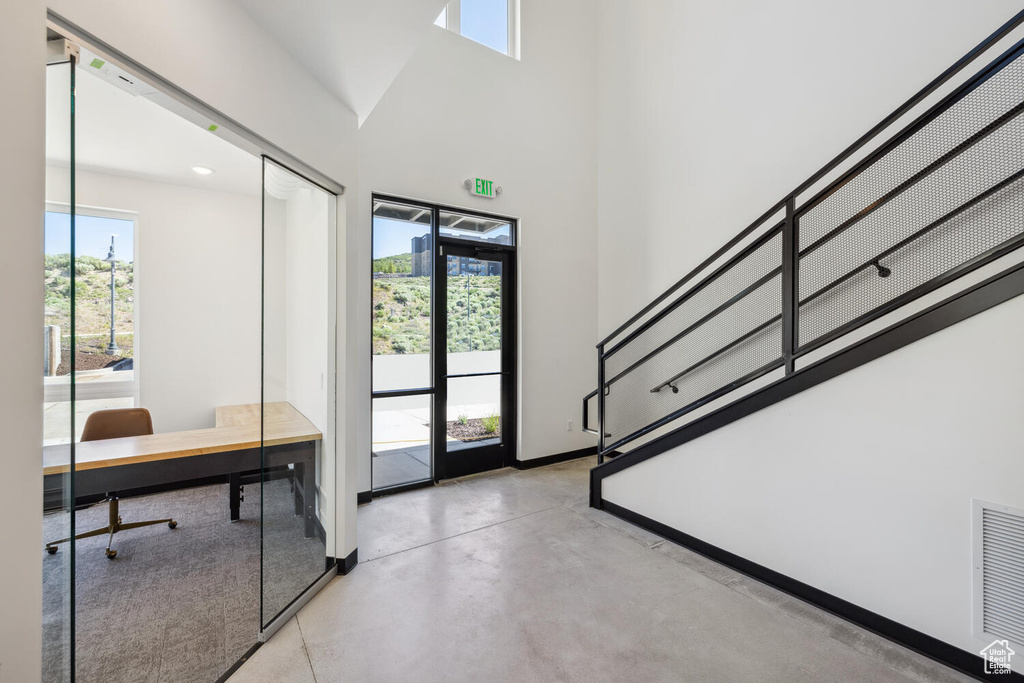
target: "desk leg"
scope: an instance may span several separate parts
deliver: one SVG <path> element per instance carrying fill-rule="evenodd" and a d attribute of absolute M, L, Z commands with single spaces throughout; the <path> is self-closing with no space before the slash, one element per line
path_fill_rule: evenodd
<path fill-rule="evenodd" d="M 304 491 L 300 491 L 301 487 L 300 480 L 304 482 L 305 461 L 294 463 L 294 468 L 291 473 L 291 488 L 293 495 L 294 514 L 298 516 L 304 513 L 303 501 Z"/>
<path fill-rule="evenodd" d="M 315 522 L 315 465 L 315 449 L 313 454 L 303 464 L 303 501 L 305 516 L 305 538 L 311 538 L 316 535 Z"/>
<path fill-rule="evenodd" d="M 240 517 L 241 487 L 241 473 L 237 472 L 233 472 L 229 474 L 229 493 L 230 521 L 233 522 L 239 521 Z"/>

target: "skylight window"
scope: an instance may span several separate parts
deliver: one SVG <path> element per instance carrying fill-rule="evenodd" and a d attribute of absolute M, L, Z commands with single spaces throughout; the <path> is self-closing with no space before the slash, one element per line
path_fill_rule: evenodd
<path fill-rule="evenodd" d="M 434 23 L 501 53 L 519 59 L 518 42 L 518 0 L 450 0 Z"/>

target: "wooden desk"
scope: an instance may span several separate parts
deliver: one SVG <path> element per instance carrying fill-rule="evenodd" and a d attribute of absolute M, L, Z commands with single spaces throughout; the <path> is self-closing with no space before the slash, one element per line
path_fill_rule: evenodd
<path fill-rule="evenodd" d="M 75 443 L 75 496 L 83 496 L 229 474 L 229 505 L 232 522 L 239 519 L 241 472 L 294 463 L 296 484 L 296 514 L 304 514 L 306 537 L 315 535 L 315 449 L 322 436 L 313 424 L 288 403 L 274 403 L 265 405 L 266 421 L 261 425 L 261 404 L 218 407 L 214 428 Z M 60 478 L 70 472 L 70 444 L 43 447 L 44 479 Z M 266 449 L 261 449 L 261 426 Z"/>

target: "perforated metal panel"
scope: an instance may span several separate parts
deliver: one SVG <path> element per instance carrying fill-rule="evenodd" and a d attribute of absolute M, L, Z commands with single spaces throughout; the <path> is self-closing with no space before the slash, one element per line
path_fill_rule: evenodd
<path fill-rule="evenodd" d="M 800 251 L 798 289 L 800 298 L 798 340 L 801 347 L 831 333 L 993 250 L 1020 240 L 1024 230 L 1024 57 L 1016 59 L 814 206 L 797 214 Z"/>
<path fill-rule="evenodd" d="M 606 361 L 606 443 L 612 443 L 717 392 L 738 386 L 757 372 L 781 359 L 781 232 L 776 230 L 752 246 L 718 274 L 681 297 L 653 324 L 612 350 Z"/>

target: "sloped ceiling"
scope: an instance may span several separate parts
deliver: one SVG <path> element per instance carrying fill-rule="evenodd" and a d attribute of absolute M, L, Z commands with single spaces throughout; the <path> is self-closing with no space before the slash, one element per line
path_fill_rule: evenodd
<path fill-rule="evenodd" d="M 304 0 L 300 2 L 282 2 L 278 0 L 235 0 L 238 4 L 274 38 L 285 50 L 357 115 L 361 125 L 405 65 L 429 30 L 435 30 L 433 23 L 445 5 L 445 0 Z"/>

